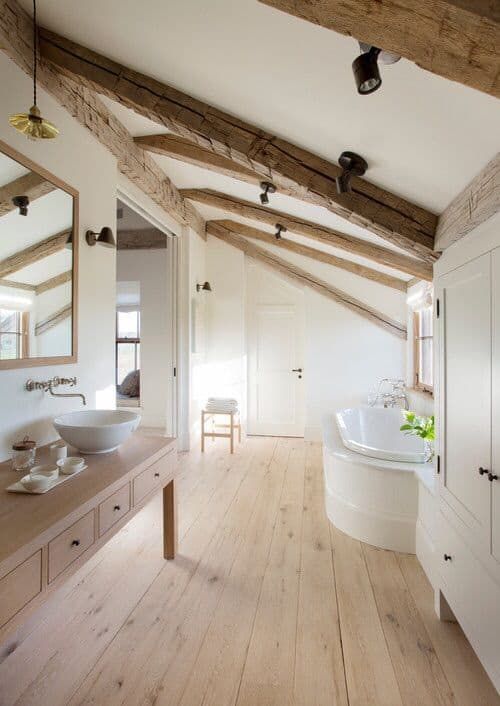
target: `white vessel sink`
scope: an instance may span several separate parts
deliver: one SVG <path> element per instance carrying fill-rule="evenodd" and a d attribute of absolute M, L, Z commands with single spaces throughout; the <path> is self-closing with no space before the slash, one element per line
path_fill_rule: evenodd
<path fill-rule="evenodd" d="M 63 414 L 55 418 L 53 422 L 55 428 L 63 440 L 83 453 L 92 454 L 109 452 L 115 450 L 138 426 L 141 418 L 140 414 L 125 410 L 87 410 Z"/>

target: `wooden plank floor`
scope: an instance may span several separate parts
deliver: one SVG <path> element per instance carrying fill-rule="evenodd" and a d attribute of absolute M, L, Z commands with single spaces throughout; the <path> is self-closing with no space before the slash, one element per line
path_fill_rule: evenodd
<path fill-rule="evenodd" d="M 296 439 L 256 438 L 245 441 L 231 457 L 224 442 L 209 443 L 205 456 L 196 451 L 182 455 L 178 492 L 180 508 L 180 553 L 173 563 L 161 559 L 161 508 L 158 496 L 138 515 L 0 648 L 0 706 L 143 706 L 500 706 L 500 700 L 457 624 L 439 623 L 433 612 L 432 591 L 415 557 L 378 550 L 351 539 L 332 528 L 324 513 L 321 446 Z"/>

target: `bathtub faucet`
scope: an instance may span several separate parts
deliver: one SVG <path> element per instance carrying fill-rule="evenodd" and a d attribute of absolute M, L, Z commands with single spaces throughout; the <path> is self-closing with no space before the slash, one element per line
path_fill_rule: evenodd
<path fill-rule="evenodd" d="M 401 406 L 401 402 L 405 410 L 409 410 L 409 401 L 406 393 L 405 382 L 401 379 L 384 378 L 380 380 L 375 394 L 369 396 L 368 401 L 369 406 L 373 407 L 380 403 L 384 408 Z"/>

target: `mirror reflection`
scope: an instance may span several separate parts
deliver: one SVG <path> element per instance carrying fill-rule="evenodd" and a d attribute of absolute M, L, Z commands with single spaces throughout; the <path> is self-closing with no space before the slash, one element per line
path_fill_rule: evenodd
<path fill-rule="evenodd" d="M 9 367 L 9 362 L 38 358 L 66 357 L 73 355 L 73 242 L 74 196 L 52 181 L 4 153 L 0 153 L 0 367 Z"/>

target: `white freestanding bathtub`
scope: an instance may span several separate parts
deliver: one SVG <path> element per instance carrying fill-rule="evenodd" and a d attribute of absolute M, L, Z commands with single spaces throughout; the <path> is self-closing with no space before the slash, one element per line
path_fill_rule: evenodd
<path fill-rule="evenodd" d="M 398 428 L 405 422 L 400 409 L 361 407 L 343 410 L 334 415 L 326 416 L 323 423 L 323 445 L 326 511 L 330 520 L 338 529 L 359 540 L 381 548 L 410 553 L 415 553 L 416 529 L 418 510 L 418 479 L 432 491 L 434 480 L 433 463 L 425 463 L 424 444 L 420 439 L 403 434 Z"/>

